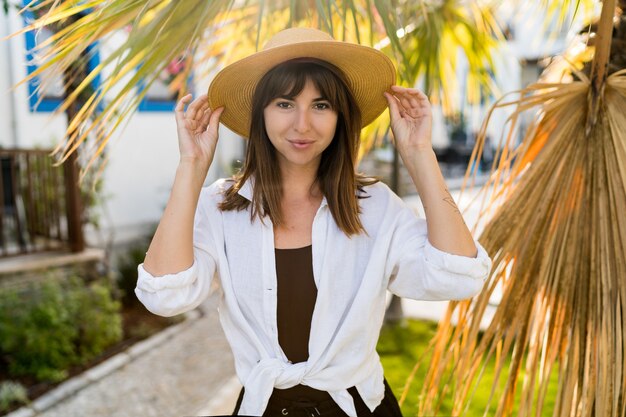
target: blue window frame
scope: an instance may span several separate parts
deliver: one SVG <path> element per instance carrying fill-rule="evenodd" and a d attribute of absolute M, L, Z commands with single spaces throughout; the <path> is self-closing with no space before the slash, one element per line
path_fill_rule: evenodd
<path fill-rule="evenodd" d="M 29 80 L 27 84 L 28 92 L 29 106 L 30 112 L 53 112 L 59 107 L 63 100 L 63 80 L 60 78 L 50 84 L 52 91 L 38 91 L 37 88 L 41 81 L 39 75 Z M 29 76 L 38 69 L 37 57 L 35 55 L 34 50 L 37 45 L 36 31 L 29 31 L 25 33 L 27 72 Z M 86 52 L 88 58 L 87 67 L 89 71 L 93 70 L 100 62 L 98 43 L 96 42 L 88 47 Z M 24 24 L 27 25 L 33 20 L 32 12 L 27 11 L 23 13 Z M 100 83 L 100 77 L 99 75 L 92 81 L 91 85 L 94 90 L 98 90 Z M 38 36 L 45 36 L 51 33 L 44 28 L 38 32 Z M 24 7 L 29 4 L 30 0 L 23 0 Z"/>
<path fill-rule="evenodd" d="M 138 107 L 138 111 L 143 112 L 171 112 L 174 110 L 176 103 L 176 98 L 158 98 L 150 96 L 150 91 L 148 91 L 140 103 Z M 139 89 L 144 89 L 146 85 L 140 85 Z"/>
<path fill-rule="evenodd" d="M 165 68 L 157 79 L 152 84 L 143 99 L 138 106 L 138 110 L 142 112 L 172 112 L 176 104 L 177 92 L 171 93 L 167 90 L 172 77 L 184 68 L 180 66 L 182 61 L 172 61 L 172 63 Z M 190 90 L 192 90 L 193 78 L 193 71 L 186 80 Z M 139 89 L 142 90 L 145 88 L 145 84 L 140 84 Z"/>

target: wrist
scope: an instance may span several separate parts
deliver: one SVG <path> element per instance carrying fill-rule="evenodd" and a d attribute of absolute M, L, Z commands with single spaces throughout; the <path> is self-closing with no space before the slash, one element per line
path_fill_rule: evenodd
<path fill-rule="evenodd" d="M 211 162 L 197 157 L 185 156 L 181 156 L 179 160 L 178 168 L 182 169 L 200 172 L 208 172 Z"/>
<path fill-rule="evenodd" d="M 412 148 L 403 152 L 399 151 L 405 166 L 409 169 L 419 170 L 426 167 L 431 166 L 433 162 L 438 165 L 436 155 L 432 147 L 422 147 L 420 148 Z"/>
<path fill-rule="evenodd" d="M 204 163 L 196 160 L 190 159 L 185 159 L 181 158 L 176 171 L 176 176 L 182 180 L 186 182 L 191 181 L 193 185 L 201 188 L 205 180 L 209 170 L 210 164 Z"/>

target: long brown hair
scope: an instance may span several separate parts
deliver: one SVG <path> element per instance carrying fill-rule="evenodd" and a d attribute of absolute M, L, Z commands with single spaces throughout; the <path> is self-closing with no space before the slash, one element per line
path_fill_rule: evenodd
<path fill-rule="evenodd" d="M 379 180 L 354 172 L 360 143 L 361 112 L 340 69 L 325 61 L 312 58 L 298 58 L 281 64 L 268 71 L 258 83 L 253 96 L 250 135 L 244 165 L 241 171 L 233 177 L 234 184 L 225 191 L 225 197 L 219 206 L 222 211 L 248 209 L 250 201 L 237 193 L 250 177 L 254 182 L 251 215 L 251 221 L 256 215 L 262 220 L 267 214 L 274 225 L 281 225 L 283 221 L 280 205 L 282 195 L 281 178 L 276 152 L 267 135 L 264 118 L 264 109 L 274 99 L 281 96 L 294 97 L 300 94 L 308 80 L 312 82 L 325 100 L 329 101 L 331 106 L 338 114 L 337 125 L 333 140 L 323 152 L 317 174 L 317 181 L 337 225 L 347 236 L 364 232 L 359 216 L 361 211 L 357 200 L 362 197 L 364 186 L 376 183 Z"/>

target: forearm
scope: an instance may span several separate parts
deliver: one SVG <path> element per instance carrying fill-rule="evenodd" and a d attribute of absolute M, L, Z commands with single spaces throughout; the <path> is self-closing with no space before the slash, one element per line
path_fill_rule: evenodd
<path fill-rule="evenodd" d="M 466 225 L 462 216 L 446 185 L 434 152 L 431 148 L 412 152 L 408 157 L 403 156 L 404 163 L 415 185 L 423 205 L 426 217 L 429 242 L 436 248 L 449 253 L 471 257 L 476 257 L 477 251 L 472 236 Z"/>
<path fill-rule="evenodd" d="M 201 189 L 208 170 L 196 164 L 182 161 L 178 166 L 170 197 L 144 260 L 144 269 L 152 275 L 157 276 L 179 272 L 189 268 L 193 263 L 193 233 L 194 217 Z"/>

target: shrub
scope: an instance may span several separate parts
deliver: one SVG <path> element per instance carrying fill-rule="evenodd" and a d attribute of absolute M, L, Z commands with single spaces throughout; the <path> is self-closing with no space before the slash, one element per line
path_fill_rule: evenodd
<path fill-rule="evenodd" d="M 0 383 L 0 413 L 7 411 L 12 405 L 17 404 L 27 404 L 29 400 L 28 401 L 27 391 L 24 386 L 16 382 L 10 381 L 4 381 Z"/>
<path fill-rule="evenodd" d="M 71 306 L 66 301 L 61 286 L 56 282 L 45 282 L 37 288 L 29 287 L 27 291 L 19 292 L 10 290 L 0 297 L 0 349 L 8 362 L 10 373 L 17 376 L 24 375 L 34 375 L 37 379 L 57 381 L 66 377 L 65 369 L 75 361 L 75 343 L 78 333 L 72 322 Z"/>
<path fill-rule="evenodd" d="M 149 244 L 149 239 L 147 237 L 128 249 L 123 255 L 118 258 L 117 272 L 117 286 L 122 293 L 121 300 L 125 306 L 131 306 L 139 304 L 134 292 L 137 280 L 137 266 L 144 260 Z"/>
<path fill-rule="evenodd" d="M 112 298 L 110 288 L 102 283 L 93 282 L 86 291 L 81 287 L 74 287 L 74 293 L 77 298 L 75 315 L 78 332 L 78 354 L 83 361 L 87 361 L 101 353 L 109 346 L 121 340 L 123 335 L 122 326 L 122 317 L 120 313 L 120 303 Z"/>
<path fill-rule="evenodd" d="M 58 381 L 64 379 L 70 366 L 85 362 L 101 353 L 106 347 L 120 340 L 122 335 L 120 308 L 119 302 L 114 301 L 108 286 L 95 282 L 87 286 L 81 280 L 74 278 L 62 283 L 57 280 L 51 280 L 30 286 L 24 290 L 0 290 L 0 352 L 7 363 L 10 374 L 16 376 L 31 375 L 39 380 Z"/>

